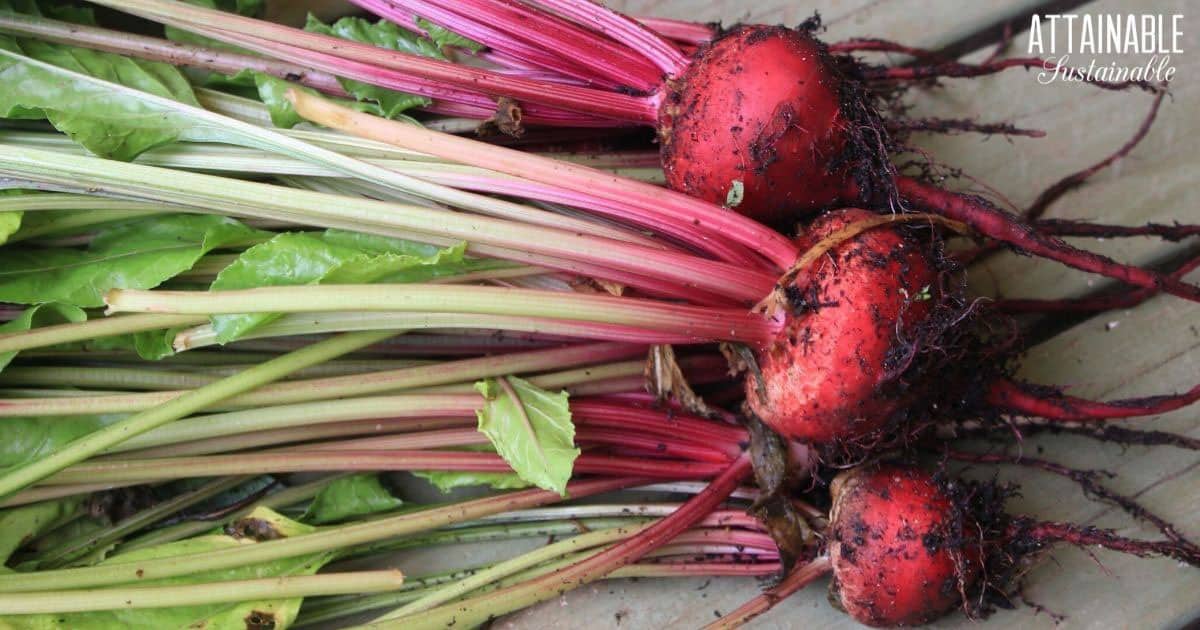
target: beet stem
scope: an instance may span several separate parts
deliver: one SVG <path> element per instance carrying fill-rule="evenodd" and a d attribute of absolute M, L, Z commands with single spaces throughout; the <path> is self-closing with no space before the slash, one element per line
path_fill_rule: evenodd
<path fill-rule="evenodd" d="M 58 589 L 110 586 L 146 580 L 159 579 L 257 564 L 314 553 L 335 550 L 425 531 L 494 514 L 555 503 L 564 500 L 558 493 L 540 489 L 506 493 L 355 524 L 328 528 L 308 535 L 283 538 L 235 548 L 140 561 L 30 573 L 0 574 L 0 592 L 11 593 Z M 623 477 L 576 481 L 568 484 L 568 497 L 575 499 L 645 484 L 647 479 Z"/>
<path fill-rule="evenodd" d="M 726 630 L 740 627 L 768 611 L 778 603 L 807 586 L 821 577 L 828 574 L 832 569 L 829 556 L 823 555 L 805 564 L 797 566 L 777 585 L 761 593 L 745 603 L 737 609 L 723 616 L 717 621 L 705 626 L 705 630 Z"/>
<path fill-rule="evenodd" d="M 670 541 L 710 513 L 730 494 L 751 471 L 750 458 L 744 454 L 720 472 L 704 491 L 689 500 L 675 512 L 631 538 L 559 571 L 475 598 L 426 611 L 417 617 L 391 620 L 406 628 L 443 628 L 448 622 L 470 626 L 483 622 L 487 619 L 555 597 L 565 592 L 603 578 L 618 569 L 634 562 Z"/>
<path fill-rule="evenodd" d="M 285 453 L 271 452 L 145 459 L 105 459 L 74 465 L 47 479 L 46 485 L 89 483 L 144 483 L 202 476 L 285 473 L 290 472 L 443 470 L 484 472 L 512 472 L 511 466 L 497 454 L 482 452 L 443 452 L 416 450 L 365 450 L 307 451 L 289 450 Z M 575 474 L 632 475 L 653 479 L 685 480 L 711 478 L 726 467 L 722 464 L 673 460 L 654 460 L 584 453 L 573 462 Z"/>
<path fill-rule="evenodd" d="M 608 91 L 534 81 L 390 50 L 342 39 L 321 35 L 234 14 L 164 0 L 99 0 L 98 4 L 171 25 L 281 58 L 294 57 L 294 61 L 320 67 L 319 59 L 326 57 L 404 72 L 408 76 L 459 90 L 478 91 L 495 98 L 504 96 L 587 114 L 593 114 L 628 122 L 651 123 L 657 120 L 657 106 L 645 98 L 628 96 Z M 417 90 L 407 90 L 434 98 L 442 97 L 433 90 L 417 86 Z M 345 76 L 349 74 L 335 68 L 328 71 Z"/>
<path fill-rule="evenodd" d="M 588 0 L 538 0 L 538 3 L 602 33 L 642 55 L 652 63 L 663 73 L 671 77 L 678 77 L 689 62 L 688 58 L 675 46 L 637 20 L 611 10 L 599 3 Z"/>
<path fill-rule="evenodd" d="M 746 260 L 745 253 L 731 253 L 728 245 L 718 250 L 722 242 L 761 254 L 783 270 L 796 261 L 796 247 L 781 234 L 729 210 L 645 183 L 622 179 L 594 169 L 440 133 L 359 113 L 307 94 L 293 91 L 289 95 L 298 112 L 311 121 L 354 135 L 374 140 L 565 189 L 622 206 L 626 211 L 619 216 L 679 238 L 686 238 L 715 253 L 723 252 L 727 260 Z M 759 295 L 767 294 L 768 286 Z"/>

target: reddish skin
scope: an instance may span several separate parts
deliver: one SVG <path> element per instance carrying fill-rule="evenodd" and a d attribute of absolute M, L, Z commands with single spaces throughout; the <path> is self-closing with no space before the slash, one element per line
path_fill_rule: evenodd
<path fill-rule="evenodd" d="M 966 566 L 977 567 L 978 547 L 957 552 L 935 542 L 947 538 L 948 530 L 953 527 L 953 502 L 927 473 L 919 469 L 888 465 L 853 469 L 837 476 L 831 486 L 833 499 L 829 540 L 829 553 L 833 569 L 832 595 L 855 620 L 870 626 L 887 627 L 920 625 L 941 616 L 961 602 L 957 556 L 965 554 L 974 560 Z M 967 587 L 974 579 L 976 570 L 969 569 L 963 579 Z M 970 531 L 970 525 L 963 523 L 963 531 Z"/>
<path fill-rule="evenodd" d="M 900 320 L 905 334 L 929 314 L 931 300 L 914 300 L 926 286 L 935 286 L 935 274 L 920 245 L 906 238 L 894 228 L 881 227 L 867 231 L 837 247 L 797 278 L 795 285 L 808 298 L 815 282 L 821 307 L 787 317 L 786 325 L 774 342 L 758 356 L 765 396 L 759 397 L 757 379 L 750 375 L 745 379 L 746 397 L 755 414 L 780 434 L 807 443 L 827 444 L 860 437 L 881 427 L 901 401 L 880 389 L 885 383 L 885 360 L 903 344 L 896 326 Z M 826 213 L 816 220 L 800 240 L 802 250 L 849 223 L 874 216 L 865 210 L 849 209 Z"/>
<path fill-rule="evenodd" d="M 796 209 L 828 207 L 846 191 L 847 173 L 827 169 L 846 148 L 845 119 L 840 112 L 839 82 L 818 42 L 807 33 L 775 26 L 740 27 L 700 51 L 679 79 L 669 82 L 669 92 L 659 113 L 663 165 L 669 187 L 717 204 L 724 204 L 735 179 L 744 182 L 744 196 L 736 211 L 762 222 L 776 225 L 795 217 Z"/>

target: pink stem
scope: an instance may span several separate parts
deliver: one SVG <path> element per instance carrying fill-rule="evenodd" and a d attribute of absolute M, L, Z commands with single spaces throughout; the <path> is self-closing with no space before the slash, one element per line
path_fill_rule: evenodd
<path fill-rule="evenodd" d="M 312 51 L 282 43 L 264 43 L 263 39 L 237 33 L 228 33 L 204 27 L 189 27 L 193 31 L 213 38 L 230 42 L 247 49 L 294 63 L 304 64 L 328 73 L 406 93 L 423 95 L 436 101 L 443 112 L 460 111 L 482 119 L 490 118 L 497 108 L 495 98 L 484 92 L 392 69 L 379 67 L 370 63 L 317 51 Z M 523 121 L 529 124 L 542 124 L 560 126 L 613 126 L 613 122 L 600 119 L 590 115 L 548 107 L 535 102 L 522 105 Z"/>
<path fill-rule="evenodd" d="M 473 191 L 512 195 L 552 203 L 558 203 L 637 223 L 649 229 L 659 231 L 687 245 L 709 251 L 725 260 L 750 265 L 761 264 L 746 251 L 714 241 L 690 231 L 657 221 L 645 211 L 647 203 L 634 199 L 622 199 L 605 197 L 528 179 L 516 179 L 482 175 L 472 175 L 444 172 L 431 172 L 427 175 L 421 174 L 421 178 L 439 184 Z"/>
<path fill-rule="evenodd" d="M 528 64 L 588 83 L 604 83 L 606 78 L 596 76 L 570 59 L 553 54 L 547 48 L 534 45 L 495 27 L 492 20 L 483 21 L 425 0 L 350 0 L 357 6 L 407 28 L 407 24 L 414 24 L 418 16 L 449 30 L 485 45 L 491 50 L 500 52 L 511 59 L 518 59 Z"/>
<path fill-rule="evenodd" d="M 102 0 L 98 3 L 234 44 L 246 46 L 247 42 L 236 35 L 257 40 L 256 50 L 274 55 L 283 50 L 297 49 L 334 55 L 342 59 L 400 71 L 416 78 L 455 89 L 482 92 L 492 97 L 508 97 L 585 114 L 591 114 L 633 123 L 654 124 L 657 120 L 657 105 L 652 99 L 628 96 L 607 91 L 561 85 L 548 89 L 546 84 L 503 75 L 486 70 L 418 56 L 300 30 L 255 19 L 181 3 L 169 3 L 156 0 Z M 423 90 L 405 90 L 435 98 L 440 96 Z"/>
<path fill-rule="evenodd" d="M 596 30 L 639 53 L 649 60 L 663 73 L 670 77 L 677 78 L 690 61 L 679 49 L 645 26 L 627 16 L 611 10 L 592 0 L 533 0 L 538 4 L 545 6 L 558 13 Z"/>
<path fill-rule="evenodd" d="M 490 46 L 552 70 L 564 64 L 585 69 L 586 73 L 577 77 L 591 81 L 598 78 L 609 86 L 625 86 L 641 92 L 651 92 L 661 85 L 661 75 L 646 59 L 596 34 L 557 17 L 532 8 L 521 3 L 491 0 L 459 0 L 453 3 L 442 0 L 397 0 L 410 5 L 415 13 L 423 14 L 434 4 L 457 14 L 456 23 L 472 22 L 492 31 L 500 31 L 501 36 L 494 39 L 500 46 L 493 46 L 491 40 L 479 40 Z M 548 56 L 545 52 L 537 57 L 551 56 L 557 60 L 548 66 L 504 47 L 514 40 L 552 52 Z"/>
<path fill-rule="evenodd" d="M 622 218 L 657 228 L 670 235 L 691 235 L 692 240 L 702 240 L 706 251 L 733 244 L 751 251 L 759 252 L 779 269 L 790 268 L 799 254 L 796 245 L 779 233 L 725 208 L 647 183 L 630 180 L 587 167 L 389 121 L 334 106 L 317 98 L 297 94 L 293 101 L 303 117 L 343 131 L 454 161 L 491 170 L 561 188 L 602 200 L 636 203 L 638 216 Z M 775 286 L 773 277 L 769 287 L 759 288 L 764 296 Z M 602 213 L 604 208 L 592 208 Z"/>
<path fill-rule="evenodd" d="M 666 38 L 693 46 L 697 46 L 710 42 L 717 33 L 711 25 L 665 18 L 648 16 L 640 16 L 635 19 L 646 27 Z"/>

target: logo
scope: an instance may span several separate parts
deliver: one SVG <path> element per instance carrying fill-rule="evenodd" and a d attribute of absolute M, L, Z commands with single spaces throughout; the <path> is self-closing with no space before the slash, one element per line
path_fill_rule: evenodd
<path fill-rule="evenodd" d="M 1139 14 L 1034 14 L 1031 19 L 1028 54 L 1044 57 L 1047 66 L 1037 76 L 1038 83 L 1097 81 L 1115 83 L 1142 81 L 1158 83 L 1171 81 L 1177 71 L 1171 62 L 1172 55 L 1182 54 L 1182 31 L 1183 15 Z M 1097 57 L 1114 57 L 1119 59 L 1103 63 Z"/>

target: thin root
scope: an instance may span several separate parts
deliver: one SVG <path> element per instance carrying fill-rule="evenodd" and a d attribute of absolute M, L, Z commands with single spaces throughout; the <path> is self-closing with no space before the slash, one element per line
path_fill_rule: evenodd
<path fill-rule="evenodd" d="M 1187 406 L 1200 399 L 1200 384 L 1182 394 L 1164 395 L 1124 399 L 1106 402 L 1094 401 L 1066 395 L 1054 388 L 1039 387 L 1006 379 L 997 379 L 992 383 L 987 395 L 988 402 L 1006 412 L 1036 416 L 1050 420 L 1083 422 L 1090 421 L 1101 421 L 1163 414 Z"/>

